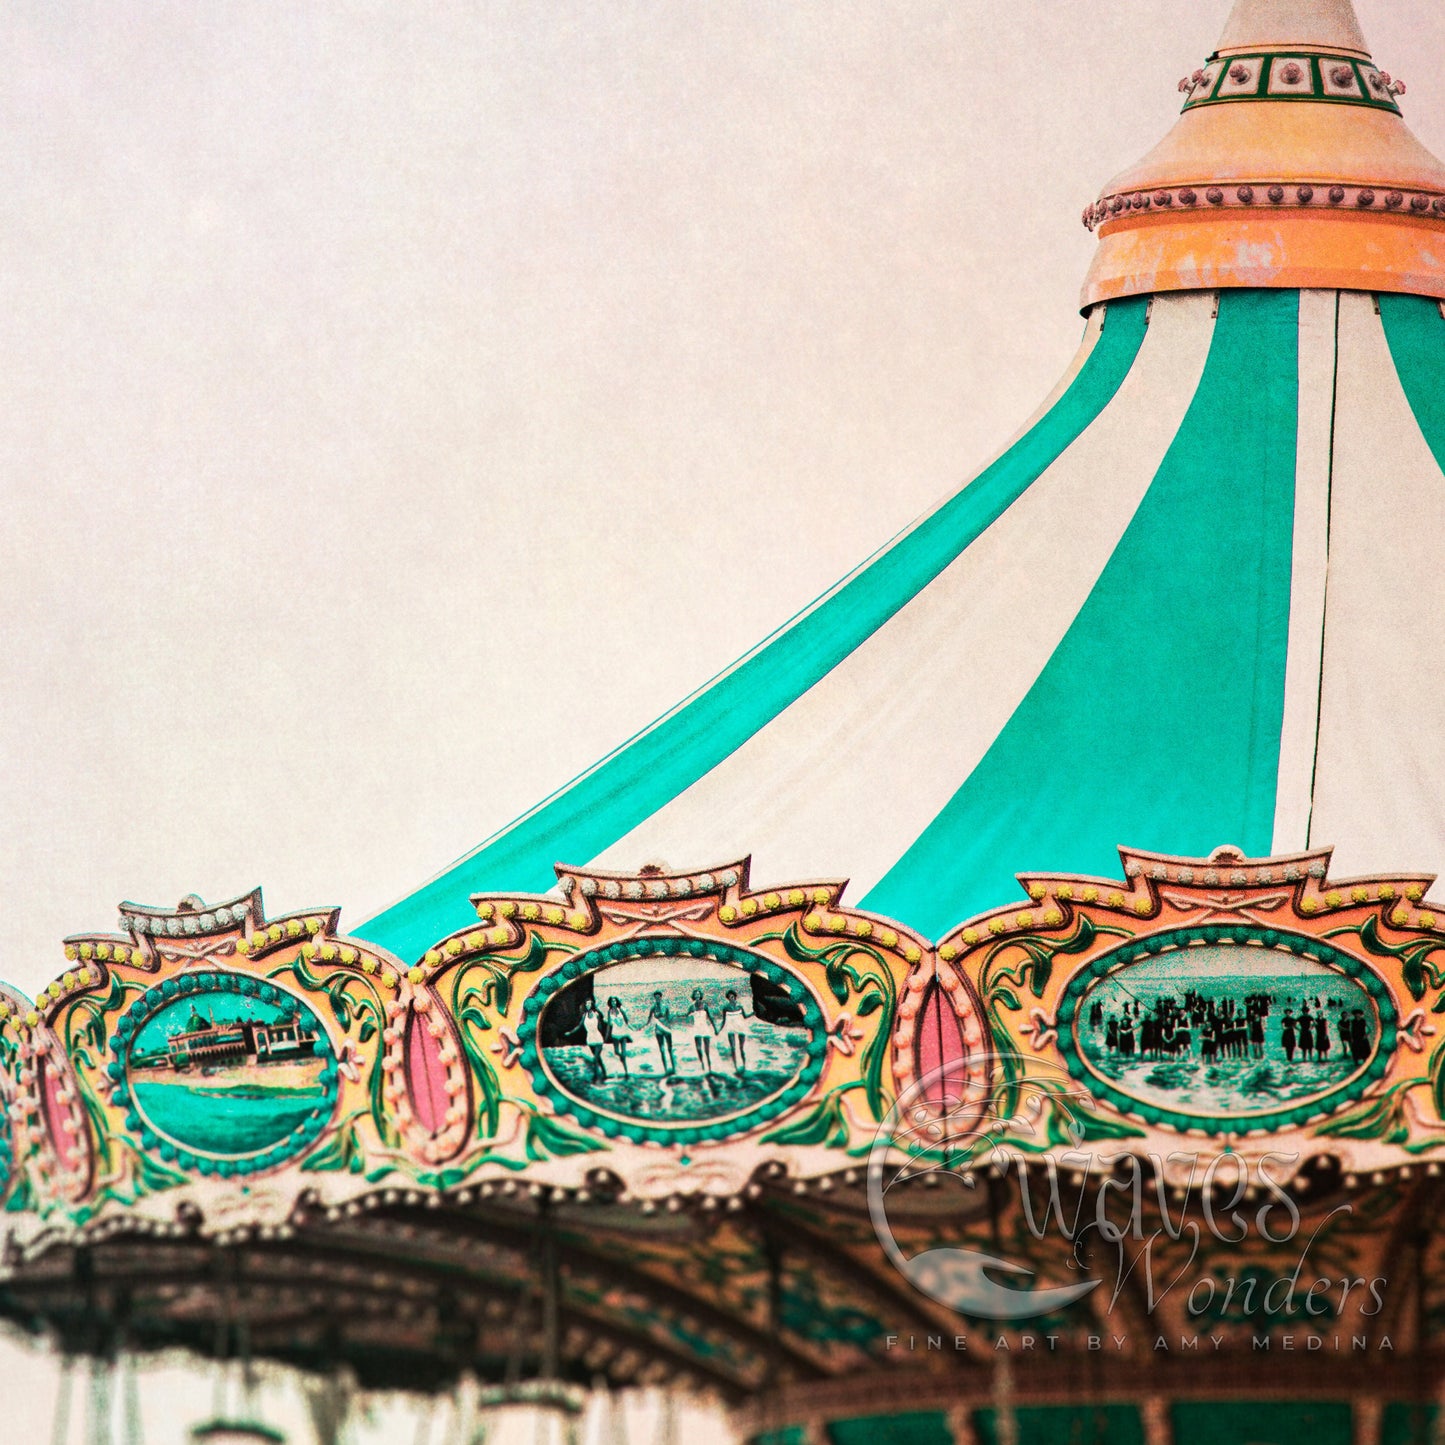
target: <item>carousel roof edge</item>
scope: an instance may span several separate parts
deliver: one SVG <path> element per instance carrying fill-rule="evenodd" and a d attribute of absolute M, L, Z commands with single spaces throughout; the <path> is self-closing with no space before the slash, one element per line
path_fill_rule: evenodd
<path fill-rule="evenodd" d="M 922 1147 L 904 1116 L 916 1106 L 957 1156 L 1040 1162 L 1078 1151 L 1099 1159 L 1228 1146 L 1250 1165 L 1286 1147 L 1301 1176 L 1346 1179 L 1428 1166 L 1445 1141 L 1445 1057 L 1434 1026 L 1445 1005 L 1445 930 L 1427 900 L 1428 874 L 1332 880 L 1329 848 L 1258 859 L 1229 847 L 1192 859 L 1122 848 L 1120 879 L 1026 872 L 1022 898 L 959 924 L 938 941 L 843 903 L 841 882 L 753 887 L 745 860 L 694 873 L 561 871 L 572 897 L 477 895 L 475 925 L 444 937 L 412 964 L 338 931 L 335 909 L 266 918 L 253 891 L 225 925 L 198 899 L 173 912 L 126 905 L 129 935 L 79 934 L 65 942 L 67 969 L 32 1000 L 0 990 L 0 1192 L 12 1245 L 78 1237 L 119 1220 L 198 1229 L 282 1228 L 418 1197 L 508 1198 L 519 1190 L 651 1209 L 728 1205 L 782 1182 L 800 1190 L 906 1162 Z M 153 920 L 208 915 L 214 927 L 174 933 Z M 1203 1066 L 1218 1078 L 1207 1089 L 1168 1082 Z"/>

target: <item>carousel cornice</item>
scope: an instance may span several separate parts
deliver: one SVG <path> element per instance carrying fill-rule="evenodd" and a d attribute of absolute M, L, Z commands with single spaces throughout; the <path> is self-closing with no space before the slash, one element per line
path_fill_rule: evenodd
<path fill-rule="evenodd" d="M 7 989 L 0 1033 L 0 1087 L 8 1118 L 0 1313 L 85 1350 L 116 1337 L 226 1351 L 206 1333 L 249 1301 L 248 1349 L 315 1369 L 342 1358 L 367 1382 L 438 1388 L 465 1367 L 502 1379 L 519 1328 L 540 1358 L 542 1321 L 518 1326 L 516 1305 L 553 1281 L 558 1378 L 683 1383 L 737 1398 L 775 1384 L 801 1387 L 878 1356 L 883 1320 L 934 1332 L 958 1316 L 888 1266 L 869 1222 L 869 1184 L 887 1180 L 896 1238 L 914 1252 L 948 1223 L 1029 1241 L 999 1185 L 1011 1171 L 1058 1176 L 1081 1195 L 1129 1161 L 1149 1161 L 1161 1196 L 1197 1211 L 1233 1186 L 1283 1189 L 1306 1214 L 1369 1198 L 1372 1218 L 1432 1211 L 1445 1128 L 1445 1055 L 1433 1023 L 1445 1006 L 1445 933 L 1427 900 L 1428 874 L 1331 880 L 1328 850 L 1257 859 L 1227 848 L 1193 859 L 1122 849 L 1121 878 L 1023 874 L 1021 899 L 963 922 L 938 941 L 846 904 L 838 881 L 753 887 L 746 860 L 698 872 L 560 870 L 556 894 L 474 897 L 475 922 L 407 961 L 338 931 L 331 908 L 266 917 L 258 890 L 214 907 L 190 897 L 174 910 L 122 905 L 123 932 L 67 938 L 65 971 L 32 1002 Z M 1161 963 L 1178 989 L 1248 976 L 1303 979 L 1330 1046 L 1304 1068 L 1261 1062 L 1256 1092 L 1179 1102 L 1120 1063 L 1093 1016 L 1099 1001 L 1156 994 Z M 585 1024 L 600 994 L 618 998 L 627 1037 Z M 1399 1251 L 1394 1228 L 1354 1230 L 1352 1254 Z M 1194 1163 L 1224 1151 L 1240 1179 L 1201 1178 Z M 1166 1068 L 1173 1045 L 1140 1032 L 1140 1050 Z M 941 1158 L 973 1170 L 967 1189 L 929 1167 Z M 1033 1245 L 1043 1285 L 1058 1265 Z"/>
<path fill-rule="evenodd" d="M 11 1253 L 129 1223 L 213 1234 L 289 1227 L 298 1211 L 327 1218 L 403 1199 L 533 1196 L 724 1207 L 755 1190 L 760 1169 L 806 1185 L 859 1167 L 893 1103 L 941 1064 L 974 1069 L 980 1098 L 995 1084 L 989 1051 L 1044 1064 L 1083 1087 L 1101 1141 L 1168 1133 L 1246 1141 L 1285 1136 L 1333 1156 L 1348 1176 L 1411 1168 L 1445 1141 L 1445 1079 L 1433 1021 L 1445 1005 L 1445 931 L 1426 897 L 1429 874 L 1329 880 L 1329 849 L 1262 860 L 1225 848 L 1202 860 L 1122 850 L 1122 879 L 1021 874 L 1026 899 L 963 922 L 935 944 L 899 923 L 845 906 L 838 881 L 753 888 L 746 860 L 688 874 L 560 869 L 556 895 L 475 896 L 476 926 L 447 935 L 410 962 L 337 931 L 338 910 L 314 908 L 268 919 L 258 889 L 215 907 L 190 897 L 174 910 L 122 905 L 123 933 L 82 933 L 65 940 L 66 970 L 32 1001 L 7 988 L 0 1006 L 0 1081 L 9 1122 L 5 1191 Z M 1099 1070 L 1079 1015 L 1097 981 L 1146 959 L 1231 948 L 1250 966 L 1288 956 L 1351 982 L 1373 1023 L 1368 1056 L 1334 1086 L 1285 1109 L 1180 1112 L 1130 1094 Z M 764 1043 L 787 1036 L 790 1056 L 760 1079 L 720 1008 L 741 1007 Z M 586 1023 L 596 986 L 612 981 L 627 992 L 616 1025 Z M 650 978 L 669 993 L 670 1023 L 640 1019 Z M 265 1126 L 234 1122 L 252 1096 L 285 1102 Z M 706 982 L 706 1001 L 687 1019 L 672 1001 L 689 977 Z M 988 1148 L 1037 1156 L 1038 1142 L 990 1129 Z M 730 1079 L 711 1100 L 696 1082 Z M 186 1114 L 197 1097 L 218 1106 Z"/>

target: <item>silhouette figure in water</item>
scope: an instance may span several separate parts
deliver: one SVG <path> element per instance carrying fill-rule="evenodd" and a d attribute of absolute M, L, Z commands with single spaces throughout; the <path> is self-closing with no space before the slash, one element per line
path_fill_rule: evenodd
<path fill-rule="evenodd" d="M 630 1076 L 627 1051 L 632 1037 L 632 1028 L 618 997 L 611 997 L 608 1002 L 606 1019 L 609 1039 L 615 1054 L 622 1064 L 624 1076 Z"/>
<path fill-rule="evenodd" d="M 644 1032 L 649 1026 L 653 1028 L 654 1038 L 658 1048 L 661 1071 L 666 1078 L 676 1074 L 676 1065 L 672 1031 L 672 1022 L 670 1010 L 663 1000 L 662 992 L 658 991 L 652 994 L 652 1003 L 643 1025 Z"/>
<path fill-rule="evenodd" d="M 713 1074 L 712 1053 L 712 1042 L 717 1033 L 717 1026 L 704 1003 L 702 989 L 696 988 L 692 991 L 691 1000 L 690 1027 L 699 1064 L 706 1076 Z"/>

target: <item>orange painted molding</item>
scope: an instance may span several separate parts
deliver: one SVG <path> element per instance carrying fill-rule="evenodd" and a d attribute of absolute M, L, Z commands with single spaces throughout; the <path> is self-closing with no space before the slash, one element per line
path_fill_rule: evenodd
<path fill-rule="evenodd" d="M 1169 291 L 1232 288 L 1327 288 L 1410 293 L 1445 299 L 1445 227 L 1438 220 L 1395 213 L 1231 210 L 1219 213 L 1129 213 L 1099 226 L 1100 244 L 1082 290 L 1082 309 L 1120 297 Z"/>

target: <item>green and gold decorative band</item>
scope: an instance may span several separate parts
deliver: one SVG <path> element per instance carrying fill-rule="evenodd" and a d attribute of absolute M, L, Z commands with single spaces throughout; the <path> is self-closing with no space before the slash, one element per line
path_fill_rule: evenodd
<path fill-rule="evenodd" d="M 1240 101 L 1297 100 L 1364 106 L 1400 114 L 1396 96 L 1405 93 L 1405 84 L 1370 64 L 1342 55 L 1269 53 L 1212 58 L 1206 65 L 1180 81 L 1179 88 L 1185 95 L 1184 111 L 1203 106 Z"/>

